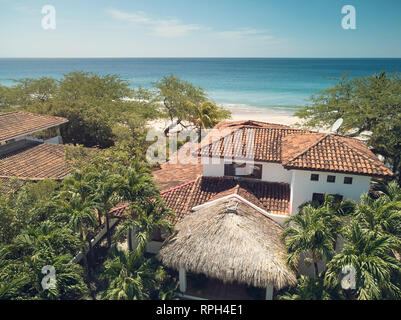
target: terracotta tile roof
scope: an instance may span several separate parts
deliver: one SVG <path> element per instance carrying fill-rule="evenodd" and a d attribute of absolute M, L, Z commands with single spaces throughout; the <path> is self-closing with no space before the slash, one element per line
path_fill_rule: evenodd
<path fill-rule="evenodd" d="M 259 121 L 251 120 L 241 120 L 239 121 L 223 121 L 219 123 L 214 127 L 215 129 L 230 128 L 234 128 L 236 129 L 240 127 L 245 126 L 264 128 L 291 128 L 288 126 L 279 124 L 269 123 Z"/>
<path fill-rule="evenodd" d="M 165 190 L 170 189 L 174 187 L 179 186 L 189 181 L 195 180 L 198 176 L 202 174 L 202 165 L 200 162 L 200 158 L 194 157 L 190 151 L 193 145 L 195 150 L 198 144 L 186 143 L 176 154 L 172 155 L 170 161 L 160 166 L 160 169 L 153 171 L 152 174 L 160 190 Z M 185 154 L 186 163 L 182 163 L 180 156 Z"/>
<path fill-rule="evenodd" d="M 189 182 L 180 186 L 172 188 L 161 193 L 161 196 L 168 208 L 172 209 L 175 213 L 177 219 L 181 218 L 184 214 L 188 212 L 187 207 L 187 201 L 191 198 L 193 186 L 195 185 L 196 180 Z"/>
<path fill-rule="evenodd" d="M 281 161 L 283 164 L 287 162 L 300 154 L 304 152 L 310 147 L 316 143 L 321 139 L 321 134 L 316 134 L 310 133 L 312 134 L 294 135 L 287 135 L 281 139 Z"/>
<path fill-rule="evenodd" d="M 258 161 L 281 162 L 281 141 L 283 137 L 293 134 L 304 134 L 309 132 L 303 130 L 277 127 L 278 128 L 258 128 L 245 126 L 236 130 L 230 134 L 206 146 L 201 147 L 198 154 L 203 157 L 223 157 L 239 159 L 246 159 Z"/>
<path fill-rule="evenodd" d="M 21 180 L 17 179 L 5 178 L 0 178 L 0 192 L 8 194 L 10 192 L 14 190 L 17 190 L 23 186 L 26 182 L 26 181 Z"/>
<path fill-rule="evenodd" d="M 243 121 L 226 121 L 218 123 L 213 129 L 209 130 L 206 136 L 202 140 L 200 146 L 204 146 L 218 140 L 227 135 L 243 127 L 256 128 L 284 129 L 292 129 L 289 127 L 284 125 L 268 123 L 258 121 L 248 120 Z"/>
<path fill-rule="evenodd" d="M 16 177 L 25 180 L 40 180 L 48 178 L 53 179 L 61 179 L 70 173 L 71 169 L 65 161 L 65 151 L 66 149 L 64 145 L 60 145 L 23 140 L 15 144 L 17 145 L 21 145 L 21 147 L 10 149 L 11 143 L 0 147 L 0 177 L 7 178 Z"/>
<path fill-rule="evenodd" d="M 166 205 L 176 213 L 176 219 L 179 220 L 194 207 L 223 197 L 232 194 L 237 194 L 259 207 L 271 213 L 285 215 L 289 215 L 290 188 L 288 184 L 282 183 L 274 183 L 258 181 L 236 180 L 238 179 L 227 177 L 220 178 L 208 177 L 198 177 L 197 181 L 192 181 L 183 185 L 164 192 L 161 195 Z"/>
<path fill-rule="evenodd" d="M 21 136 L 27 135 L 37 131 L 43 130 L 52 127 L 60 125 L 69 121 L 65 118 L 57 117 L 53 116 L 36 114 L 24 112 L 10 112 L 6 113 L 0 114 L 0 142 L 5 141 Z"/>
<path fill-rule="evenodd" d="M 202 165 L 199 157 L 194 156 L 192 151 L 196 150 L 199 147 L 197 143 L 188 142 L 176 153 L 171 156 L 171 160 L 167 163 L 161 165 L 159 169 L 153 171 L 152 174 L 160 190 L 165 190 L 179 186 L 189 181 L 194 180 L 200 175 L 202 175 Z M 266 128 L 275 129 L 274 132 L 278 129 L 294 130 L 286 126 L 277 124 L 273 124 L 255 121 L 229 121 L 227 122 L 221 122 L 213 128 L 216 129 L 210 133 L 203 139 L 202 144 L 206 141 L 212 142 L 221 138 L 221 132 L 227 129 L 229 130 L 225 132 L 233 132 L 244 126 L 248 128 Z M 187 163 L 182 163 L 180 160 L 183 153 Z"/>
<path fill-rule="evenodd" d="M 394 174 L 380 161 L 376 157 L 363 143 L 351 138 L 347 138 L 332 134 L 307 135 L 311 139 L 309 140 L 303 137 L 301 143 L 297 137 L 292 137 L 288 137 L 283 145 L 283 149 L 287 144 L 302 144 L 306 148 L 301 152 L 288 158 L 283 160 L 283 167 L 290 169 L 302 169 L 313 170 L 348 173 L 373 176 L 391 176 Z"/>
<path fill-rule="evenodd" d="M 126 210 L 129 206 L 129 204 L 121 204 L 114 208 L 108 212 L 108 214 L 114 217 L 122 217 Z"/>
<path fill-rule="evenodd" d="M 258 127 L 245 125 L 238 127 L 222 138 L 216 139 L 210 143 L 203 143 L 198 150 L 198 155 L 202 157 L 216 157 L 229 159 L 248 160 L 267 162 L 281 163 L 288 169 L 297 169 L 339 172 L 384 177 L 394 175 L 367 147 L 363 142 L 353 138 L 345 137 L 334 134 L 325 134 L 298 129 L 294 129 L 283 126 L 271 127 L 271 123 L 265 127 Z"/>

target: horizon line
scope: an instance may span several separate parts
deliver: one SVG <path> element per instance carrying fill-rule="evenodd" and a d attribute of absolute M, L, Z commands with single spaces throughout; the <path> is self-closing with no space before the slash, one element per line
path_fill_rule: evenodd
<path fill-rule="evenodd" d="M 75 57 L 0 57 L 0 59 L 401 59 L 401 57 L 218 57 L 220 56 L 212 57 L 198 57 L 194 56 L 172 57 L 164 57 L 160 56 L 160 57 L 155 56 L 149 57 L 123 57 L 113 56 L 95 57 L 97 56 L 89 57 L 80 57 Z"/>

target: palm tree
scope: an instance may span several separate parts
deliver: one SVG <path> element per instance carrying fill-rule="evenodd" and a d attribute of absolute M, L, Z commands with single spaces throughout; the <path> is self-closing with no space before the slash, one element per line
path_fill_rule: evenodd
<path fill-rule="evenodd" d="M 290 289 L 284 294 L 278 296 L 279 300 L 338 300 L 343 298 L 341 292 L 340 286 L 336 286 L 335 288 L 330 288 L 326 287 L 324 283 L 324 279 L 322 276 L 311 278 L 302 275 L 298 278 L 298 282 L 296 286 Z"/>
<path fill-rule="evenodd" d="M 131 232 L 133 230 L 135 231 L 136 245 L 137 243 L 136 251 L 144 252 L 146 246 L 150 240 L 153 232 L 158 229 L 162 229 L 168 232 L 171 230 L 171 225 L 167 218 L 172 215 L 171 210 L 167 209 L 160 199 L 152 199 L 143 201 L 138 205 L 132 203 L 128 209 L 129 214 L 128 214 L 126 219 L 120 226 L 116 234 L 116 239 L 123 239 L 126 234 L 128 234 L 128 240 L 127 238 L 129 252 L 134 250 L 132 245 Z"/>
<path fill-rule="evenodd" d="M 19 262 L 11 258 L 11 253 L 8 247 L 0 247 L 0 300 L 7 300 L 19 298 L 25 295 L 25 289 L 30 283 L 32 277 L 28 270 Z"/>
<path fill-rule="evenodd" d="M 70 190 L 74 190 L 74 192 L 79 193 L 83 201 L 88 200 L 93 195 L 96 184 L 94 183 L 93 174 L 92 175 L 88 172 L 84 173 L 77 169 L 72 173 L 72 174 L 63 180 L 64 189 Z"/>
<path fill-rule="evenodd" d="M 399 184 L 395 181 L 392 181 L 387 184 L 379 184 L 375 189 L 380 192 L 382 197 L 384 196 L 389 201 L 401 201 L 401 188 Z"/>
<path fill-rule="evenodd" d="M 146 168 L 138 163 L 135 163 L 123 173 L 125 181 L 122 189 L 123 201 L 129 203 L 127 210 L 127 214 L 123 217 L 124 221 L 119 228 L 116 234 L 116 238 L 122 240 L 128 233 L 128 247 L 131 252 L 133 249 L 131 236 L 134 229 L 139 246 L 145 246 L 150 238 L 152 231 L 156 228 L 160 228 L 165 226 L 169 227 L 168 223 L 163 219 L 171 213 L 163 204 L 159 197 L 159 192 L 152 177 Z"/>
<path fill-rule="evenodd" d="M 72 300 L 83 299 L 87 297 L 89 293 L 88 287 L 84 280 L 84 269 L 78 264 L 71 262 L 72 255 L 49 255 L 47 259 L 36 264 L 36 270 L 40 271 L 40 276 L 38 280 L 43 279 L 43 275 L 41 272 L 43 266 L 48 265 L 54 267 L 56 271 L 55 277 L 56 283 L 56 287 L 45 290 L 38 289 L 40 298 L 52 300 L 61 299 Z"/>
<path fill-rule="evenodd" d="M 165 280 L 165 272 L 161 266 L 156 263 L 153 259 L 146 259 L 140 251 L 133 251 L 129 252 L 125 251 L 119 251 L 114 247 L 113 247 L 107 260 L 104 264 L 104 270 L 101 277 L 105 279 L 108 287 L 102 294 L 102 299 L 119 300 L 143 300 L 149 298 L 152 290 L 158 286 L 158 282 Z"/>
<path fill-rule="evenodd" d="M 132 203 L 139 203 L 144 200 L 156 197 L 159 193 L 157 188 L 152 177 L 147 168 L 140 164 L 141 163 L 136 162 L 130 167 L 124 170 L 121 174 L 124 178 L 124 179 L 121 185 L 121 192 L 123 200 L 124 201 Z"/>
<path fill-rule="evenodd" d="M 14 239 L 12 244 L 8 245 L 0 250 L 0 283 L 5 284 L 0 287 L 0 294 L 7 298 L 66 299 L 76 299 L 84 297 L 88 291 L 83 276 L 83 268 L 77 264 L 71 262 L 73 255 L 70 253 L 76 253 L 81 243 L 80 239 L 74 235 L 71 229 L 64 227 L 60 227 L 59 223 L 49 221 L 45 221 L 38 227 L 30 226 Z M 56 271 L 56 288 L 50 288 L 47 290 L 41 287 L 41 282 L 44 276 L 41 269 L 47 265 L 53 266 Z"/>
<path fill-rule="evenodd" d="M 110 212 L 117 204 L 123 200 L 124 179 L 121 175 L 113 173 L 109 170 L 103 170 L 97 175 L 96 180 L 97 186 L 94 191 L 95 193 L 94 200 L 97 204 L 97 209 L 100 215 L 105 217 L 105 221 L 107 238 L 108 246 L 111 247 L 111 240 L 109 220 L 110 218 Z"/>
<path fill-rule="evenodd" d="M 83 241 L 87 241 L 88 230 L 94 228 L 95 224 L 95 220 L 94 211 L 95 205 L 93 201 L 87 200 L 83 200 L 81 194 L 77 193 L 73 191 L 67 191 L 62 193 L 62 197 L 59 202 L 59 206 L 58 213 L 61 218 L 65 218 L 68 222 L 68 224 L 74 231 L 79 232 L 80 236 Z"/>
<path fill-rule="evenodd" d="M 325 281 L 330 286 L 338 282 L 338 278 L 342 276 L 342 271 L 344 267 L 351 266 L 355 269 L 356 277 L 356 284 L 355 295 L 357 299 L 361 300 L 382 299 L 388 296 L 395 297 L 401 297 L 401 292 L 400 288 L 392 283 L 391 279 L 394 274 L 401 271 L 401 267 L 400 262 L 390 253 L 397 245 L 393 237 L 386 235 L 382 235 L 375 231 L 364 230 L 360 225 L 358 221 L 354 220 L 345 233 L 345 237 L 346 241 L 342 252 L 336 255 L 328 264 Z"/>
<path fill-rule="evenodd" d="M 229 119 L 231 117 L 231 113 L 228 111 L 220 108 L 214 103 L 210 101 L 207 101 L 196 104 L 189 102 L 187 103 L 189 107 L 193 108 L 194 112 L 193 113 L 193 117 L 190 121 L 197 127 L 198 133 L 198 142 L 201 142 L 202 137 L 201 132 L 202 129 L 212 128 L 221 121 L 225 119 Z"/>
<path fill-rule="evenodd" d="M 335 196 L 327 194 L 325 194 L 325 196 L 324 203 L 321 205 L 327 208 L 328 212 L 337 216 L 340 217 L 348 216 L 354 212 L 356 203 L 353 201 L 349 199 L 341 200 L 343 201 L 338 201 Z"/>
<path fill-rule="evenodd" d="M 30 279 L 28 275 L 24 274 L 23 274 L 16 278 L 7 281 L 7 279 L 1 279 L 0 284 L 0 300 L 8 300 L 15 299 L 21 297 L 23 292 L 23 288 L 29 283 Z"/>
<path fill-rule="evenodd" d="M 334 256 L 334 245 L 336 238 L 332 231 L 330 226 L 334 225 L 333 220 L 336 216 L 327 214 L 326 207 L 316 209 L 311 205 L 304 206 L 300 213 L 289 218 L 285 223 L 285 229 L 282 234 L 282 238 L 286 246 L 288 255 L 287 262 L 295 270 L 301 255 L 307 257 L 310 253 L 312 258 L 305 258 L 306 264 L 313 263 L 316 278 L 319 274 L 318 267 L 318 262 L 324 260 L 328 261 Z"/>
<path fill-rule="evenodd" d="M 401 244 L 401 201 L 394 201 L 395 197 L 393 196 L 384 195 L 376 199 L 371 198 L 369 195 L 365 194 L 361 196 L 361 202 L 356 206 L 355 217 L 361 227 L 361 228 L 377 232 L 382 235 L 389 235 L 394 237 L 394 240 Z"/>
<path fill-rule="evenodd" d="M 17 258 L 27 256 L 31 262 L 43 259 L 49 255 L 49 253 L 54 253 L 55 255 L 64 254 L 74 254 L 78 251 L 82 244 L 82 242 L 79 238 L 75 236 L 73 231 L 69 228 L 57 222 L 46 220 L 37 227 L 33 226 L 29 226 L 25 229 L 21 231 L 19 235 L 14 238 L 12 243 L 7 248 L 10 255 Z"/>

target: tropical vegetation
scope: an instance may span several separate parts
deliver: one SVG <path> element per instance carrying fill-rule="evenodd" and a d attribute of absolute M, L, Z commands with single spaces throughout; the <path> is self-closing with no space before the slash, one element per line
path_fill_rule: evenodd
<path fill-rule="evenodd" d="M 352 204 L 349 200 L 335 202 L 333 196 L 326 195 L 324 203 L 320 205 L 316 204 L 307 204 L 302 207 L 299 214 L 288 219 L 282 236 L 288 252 L 287 262 L 297 271 L 303 270 L 312 264 L 314 272 L 307 272 L 310 276 L 300 275 L 298 285 L 281 294 L 281 299 L 356 299 L 361 300 L 384 299 L 401 299 L 401 285 L 400 281 L 401 271 L 400 251 L 401 199 L 401 187 L 394 181 L 387 184 L 380 184 L 375 194 L 362 194 L 360 203 Z"/>
<path fill-rule="evenodd" d="M 382 73 L 367 77 L 351 77 L 346 74 L 339 80 L 335 86 L 317 93 L 310 98 L 310 103 L 303 107 L 299 107 L 298 111 L 295 115 L 301 118 L 303 126 L 314 128 L 329 128 L 340 118 L 344 120 L 338 132 L 345 135 L 364 138 L 371 149 L 375 154 L 382 156 L 395 174 L 399 183 L 401 182 L 401 73 Z"/>
<path fill-rule="evenodd" d="M 161 299 L 172 298 L 177 283 L 155 258 L 146 255 L 146 246 L 156 233 L 166 235 L 171 231 L 170 216 L 174 214 L 165 207 L 150 172 L 151 166 L 146 162 L 145 153 L 152 141 L 146 141 L 149 120 L 169 118 L 177 123 L 185 122 L 187 127 L 202 128 L 210 127 L 230 115 L 208 100 L 203 90 L 170 74 L 154 84 L 154 89 L 131 89 L 128 82 L 115 75 L 100 75 L 83 72 L 72 72 L 59 79 L 45 78 L 16 80 L 12 87 L 0 86 L 0 112 L 23 111 L 65 117 L 70 121 L 61 127 L 61 134 L 65 143 L 76 146 L 67 147 L 66 159 L 75 170 L 61 182 L 47 180 L 36 182 L 9 180 L 0 184 L 0 288 L 0 299 Z M 102 230 L 106 230 L 104 239 L 96 243 L 91 240 Z M 53 129 L 48 129 L 36 137 L 43 138 L 54 135 Z M 53 283 L 50 270 L 54 268 L 55 286 L 47 286 Z M 123 208 L 124 214 L 120 214 L 122 210 L 112 211 L 115 207 Z M 120 220 L 115 228 L 115 220 Z"/>

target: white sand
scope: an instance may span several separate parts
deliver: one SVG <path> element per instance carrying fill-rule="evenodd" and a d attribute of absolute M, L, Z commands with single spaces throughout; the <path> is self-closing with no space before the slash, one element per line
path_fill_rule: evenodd
<path fill-rule="evenodd" d="M 268 110 L 254 111 L 244 111 L 230 110 L 232 113 L 232 120 L 236 121 L 241 120 L 252 120 L 265 122 L 272 123 L 287 125 L 291 126 L 295 124 L 301 120 L 291 114 L 281 113 L 283 112 L 277 112 L 267 109 Z"/>
<path fill-rule="evenodd" d="M 292 113 L 283 111 L 277 111 L 273 109 L 252 107 L 248 109 L 245 107 L 238 108 L 225 105 L 222 105 L 222 107 L 232 112 L 232 119 L 230 119 L 234 121 L 245 120 L 252 120 L 265 122 L 292 126 L 301 121 L 300 119 L 292 115 Z M 162 119 L 158 120 L 149 122 L 149 126 L 157 131 L 165 128 L 169 125 L 170 121 L 166 119 Z"/>

